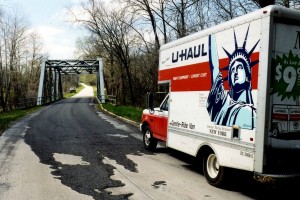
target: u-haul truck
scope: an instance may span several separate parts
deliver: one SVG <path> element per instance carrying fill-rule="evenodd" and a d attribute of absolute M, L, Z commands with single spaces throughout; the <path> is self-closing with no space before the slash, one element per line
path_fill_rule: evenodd
<path fill-rule="evenodd" d="M 144 135 L 143 140 L 145 148 L 151 150 L 155 149 L 158 141 L 166 141 L 166 146 L 202 159 L 204 174 L 209 184 L 219 186 L 223 183 L 227 168 L 234 168 L 252 172 L 256 175 L 267 175 L 273 177 L 283 177 L 298 176 L 300 172 L 300 132 L 298 124 L 299 119 L 300 71 L 300 12 L 295 10 L 276 6 L 269 6 L 254 12 L 166 44 L 161 47 L 159 63 L 159 83 L 169 83 L 169 93 L 158 108 L 153 108 L 152 94 L 148 95 L 148 109 L 143 110 L 141 129 Z M 283 137 L 277 137 L 279 131 L 284 132 Z"/>
<path fill-rule="evenodd" d="M 287 133 L 291 133 L 295 132 L 297 134 L 300 130 L 300 106 L 286 105 L 273 105 L 272 122 L 272 132 L 274 137 L 279 137 L 279 136 Z"/>

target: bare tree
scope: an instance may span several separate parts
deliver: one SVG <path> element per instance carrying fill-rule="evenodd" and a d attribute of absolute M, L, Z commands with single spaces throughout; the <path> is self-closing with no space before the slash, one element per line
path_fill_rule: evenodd
<path fill-rule="evenodd" d="M 197 5 L 198 1 L 199 0 L 188 1 L 190 0 L 171 0 L 168 7 L 169 17 L 170 21 L 168 23 L 173 29 L 176 33 L 176 37 L 179 38 L 186 36 L 190 33 L 188 29 L 189 25 L 192 25 L 188 23 L 187 23 L 189 19 L 193 19 L 190 17 L 194 15 L 194 5 Z M 174 24 L 170 23 L 172 22 L 176 22 Z"/>
<path fill-rule="evenodd" d="M 26 16 L 18 9 L 7 10 L 3 15 L 0 21 L 0 78 L 1 82 L 0 87 L 0 106 L 4 112 L 11 110 L 16 107 L 19 99 L 27 96 L 30 88 L 36 89 L 38 84 L 38 71 L 39 67 L 35 63 L 38 58 L 39 51 L 41 51 L 41 46 L 39 45 L 37 36 L 29 35 L 28 32 L 28 22 Z M 31 61 L 31 65 L 29 65 L 27 61 Z M 34 70 L 32 66 L 36 66 Z"/>
<path fill-rule="evenodd" d="M 133 90 L 131 73 L 130 68 L 130 64 L 131 60 L 130 58 L 131 48 L 135 43 L 136 38 L 132 29 L 134 21 L 134 16 L 126 14 L 128 13 L 126 8 L 122 9 L 113 9 L 109 10 L 108 8 L 104 6 L 103 2 L 93 0 L 89 0 L 87 4 L 82 4 L 82 9 L 89 15 L 89 19 L 80 19 L 76 18 L 77 22 L 83 23 L 86 28 L 93 34 L 97 36 L 102 45 L 106 50 L 108 52 L 112 54 L 116 64 L 120 66 L 119 70 L 121 77 L 120 79 L 121 83 L 121 87 L 120 91 L 122 92 L 121 96 L 125 105 L 126 101 L 127 91 L 128 91 L 130 96 L 130 100 L 133 105 L 135 104 L 135 100 Z"/>
<path fill-rule="evenodd" d="M 23 65 L 26 70 L 24 74 L 27 80 L 25 81 L 27 82 L 26 87 L 26 92 L 25 96 L 28 97 L 32 97 L 36 95 L 38 90 L 39 79 L 40 71 L 40 65 L 45 55 L 42 54 L 43 43 L 41 38 L 37 32 L 32 32 L 27 35 L 26 44 L 23 55 L 22 60 L 24 64 Z"/>
<path fill-rule="evenodd" d="M 20 58 L 21 49 L 24 45 L 25 35 L 27 24 L 26 18 L 20 14 L 21 13 L 14 10 L 10 13 L 7 13 L 3 19 L 0 29 L 1 39 L 1 61 L 3 75 L 5 76 L 3 82 L 0 96 L 2 109 L 5 111 L 7 110 L 8 105 L 11 110 L 16 103 L 17 99 L 20 95 L 21 89 L 21 81 L 18 81 L 22 78 L 21 74 L 22 72 L 19 64 Z"/>
<path fill-rule="evenodd" d="M 138 22 L 139 22 L 133 29 L 137 32 L 144 44 L 144 46 L 140 45 L 139 49 L 140 53 L 136 53 L 135 58 L 139 58 L 143 63 L 144 69 L 143 67 L 144 74 L 142 71 L 140 74 L 141 77 L 145 77 L 144 81 L 148 83 L 152 86 L 150 89 L 152 91 L 157 91 L 157 74 L 159 58 L 158 52 L 162 43 L 166 43 L 169 41 L 167 31 L 167 24 L 165 20 L 166 15 L 165 11 L 167 4 L 168 0 L 160 0 L 156 1 L 148 0 L 123 0 L 120 2 L 125 2 L 133 15 L 137 16 Z M 155 38 L 152 40 L 146 39 L 144 35 L 150 35 L 149 39 L 150 38 Z M 146 80 L 146 77 L 151 77 L 151 80 Z M 162 34 L 163 39 L 159 38 Z M 135 64 L 139 65 L 140 61 Z M 142 56 L 141 53 L 145 53 Z M 135 78 L 139 79 L 138 77 Z"/>
<path fill-rule="evenodd" d="M 204 29 L 210 27 L 210 9 L 211 1 L 209 0 L 199 0 L 201 1 L 197 1 L 195 7 L 195 18 L 198 23 L 195 23 L 195 31 L 199 31 Z"/>
<path fill-rule="evenodd" d="M 213 3 L 211 12 L 212 12 L 214 23 L 217 24 L 237 17 L 248 13 L 253 11 L 258 8 L 257 2 L 250 1 L 244 0 L 212 0 L 212 4 Z"/>
<path fill-rule="evenodd" d="M 150 22 L 154 34 L 155 42 L 155 48 L 158 50 L 160 47 L 160 42 L 157 29 L 158 29 L 157 22 L 154 11 L 152 7 L 152 1 L 146 0 L 122 0 L 128 4 L 128 7 L 132 8 L 131 12 L 139 12 L 144 18 L 146 20 Z"/>

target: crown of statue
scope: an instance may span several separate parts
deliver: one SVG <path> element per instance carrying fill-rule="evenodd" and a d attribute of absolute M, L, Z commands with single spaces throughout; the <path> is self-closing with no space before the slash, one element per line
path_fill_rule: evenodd
<path fill-rule="evenodd" d="M 253 66 L 257 64 L 259 61 L 260 60 L 251 61 L 251 56 L 256 47 L 259 42 L 259 39 L 249 52 L 246 50 L 246 46 L 248 35 L 250 25 L 249 24 L 247 31 L 244 41 L 243 45 L 242 47 L 238 47 L 235 31 L 234 29 L 234 33 L 235 49 L 231 55 L 227 50 L 223 48 L 229 59 L 229 63 L 228 66 L 225 67 L 220 70 L 229 70 L 234 62 L 238 60 L 241 60 L 245 62 L 246 64 L 247 65 L 243 67 L 247 67 L 249 71 L 250 72 Z M 226 77 L 222 80 L 228 80 L 228 77 Z"/>

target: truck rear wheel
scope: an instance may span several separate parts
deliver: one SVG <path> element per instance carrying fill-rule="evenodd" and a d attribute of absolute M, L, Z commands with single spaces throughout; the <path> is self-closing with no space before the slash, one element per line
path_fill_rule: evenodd
<path fill-rule="evenodd" d="M 204 157 L 203 167 L 204 175 L 208 183 L 216 187 L 217 187 L 221 186 L 224 182 L 224 174 L 225 168 L 219 165 L 218 160 L 216 155 L 213 151 L 209 151 Z"/>
<path fill-rule="evenodd" d="M 156 148 L 158 141 L 156 138 L 153 138 L 153 135 L 149 126 L 146 126 L 144 130 L 143 141 L 145 149 L 152 151 L 154 151 Z"/>

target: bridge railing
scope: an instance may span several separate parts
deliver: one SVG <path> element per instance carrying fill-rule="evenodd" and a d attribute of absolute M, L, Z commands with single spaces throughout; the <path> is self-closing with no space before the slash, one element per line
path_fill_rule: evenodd
<path fill-rule="evenodd" d="M 30 98 L 25 98 L 19 99 L 16 106 L 18 107 L 16 108 L 23 108 L 32 107 L 37 105 L 38 98 L 36 97 L 28 97 Z"/>
<path fill-rule="evenodd" d="M 116 103 L 116 95 L 107 95 L 108 97 L 108 99 L 107 99 L 109 103 L 114 104 L 112 105 L 116 105 L 117 101 Z"/>
<path fill-rule="evenodd" d="M 97 97 L 100 102 L 104 102 L 102 101 L 103 99 L 104 101 L 105 102 L 110 103 L 114 105 L 118 104 L 117 103 L 116 95 L 101 95 L 101 94 L 97 92 Z"/>
<path fill-rule="evenodd" d="M 44 105 L 49 103 L 54 102 L 63 98 L 63 96 L 62 94 L 58 94 L 58 95 L 47 96 L 43 97 L 34 97 L 22 98 L 18 99 L 18 101 L 16 107 L 19 108 L 26 108 L 35 106 L 40 105 Z"/>

